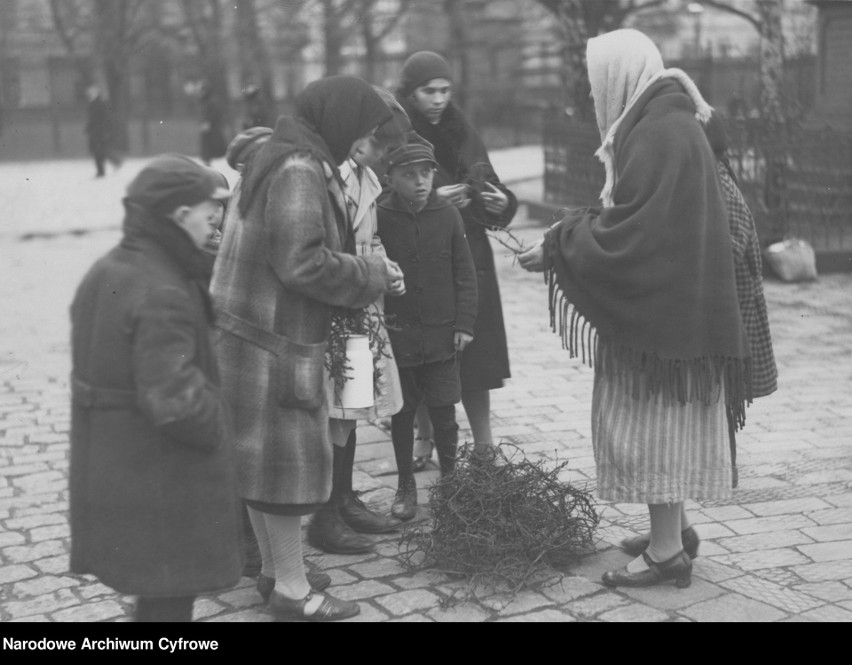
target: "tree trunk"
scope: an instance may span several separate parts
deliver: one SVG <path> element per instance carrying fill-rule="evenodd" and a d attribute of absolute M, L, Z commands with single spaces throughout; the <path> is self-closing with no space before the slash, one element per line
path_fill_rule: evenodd
<path fill-rule="evenodd" d="M 467 116 L 470 112 L 467 93 L 469 76 L 468 35 L 463 0 L 444 0 L 444 10 L 448 18 L 450 35 L 449 44 L 449 53 L 450 59 L 458 64 L 458 71 L 453 89 L 453 97 L 455 102 Z"/>
<path fill-rule="evenodd" d="M 253 83 L 259 86 L 261 103 L 265 117 L 275 120 L 275 105 L 272 87 L 272 73 L 270 61 L 259 31 L 255 0 L 241 0 L 234 4 L 237 12 L 237 32 L 241 70 L 241 78 L 243 85 Z"/>
<path fill-rule="evenodd" d="M 595 122 L 594 104 L 590 96 L 591 89 L 585 62 L 585 51 L 588 38 L 596 35 L 588 32 L 584 15 L 584 8 L 581 0 L 560 0 L 556 11 L 564 37 L 563 44 L 563 78 L 566 95 L 566 105 L 574 118 L 582 122 Z"/>
<path fill-rule="evenodd" d="M 323 10 L 323 23 L 325 70 L 325 76 L 338 75 L 342 69 L 342 57 L 341 53 L 343 42 L 341 25 L 340 24 L 341 18 L 333 0 L 323 0 L 322 4 Z"/>

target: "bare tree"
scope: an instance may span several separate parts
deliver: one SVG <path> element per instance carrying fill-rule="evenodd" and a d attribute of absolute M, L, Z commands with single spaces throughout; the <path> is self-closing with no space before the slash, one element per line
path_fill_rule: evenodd
<path fill-rule="evenodd" d="M 217 104 L 224 109 L 229 109 L 230 95 L 227 80 L 223 38 L 223 18 L 220 0 L 182 0 L 182 7 L 186 26 L 191 34 L 199 56 L 202 76 Z M 226 110 L 225 117 L 229 124 L 229 114 Z M 242 0 L 237 5 L 243 4 Z"/>
<path fill-rule="evenodd" d="M 454 100 L 462 109 L 467 114 L 470 110 L 467 96 L 470 67 L 469 31 L 465 11 L 465 0 L 444 0 L 443 9 L 448 18 L 449 31 L 448 52 L 450 59 L 458 64 L 457 85 L 453 86 L 453 91 Z"/>
<path fill-rule="evenodd" d="M 667 0 L 536 0 L 553 13 L 559 21 L 563 36 L 563 78 L 568 104 L 572 112 L 579 120 L 588 121 L 594 118 L 593 104 L 589 97 L 590 86 L 584 62 L 586 44 L 589 38 L 620 28 L 628 17 L 645 10 L 664 5 Z"/>
<path fill-rule="evenodd" d="M 260 104 L 264 111 L 264 116 L 268 118 L 274 118 L 274 101 L 272 89 L 272 70 L 266 47 L 260 33 L 258 22 L 258 11 L 254 0 L 242 0 L 234 4 L 237 15 L 237 38 L 241 72 L 241 79 L 244 86 L 250 83 L 259 86 Z"/>
<path fill-rule="evenodd" d="M 356 0 L 355 7 L 355 17 L 360 28 L 361 36 L 364 48 L 364 77 L 369 81 L 375 81 L 377 61 L 381 53 L 381 41 L 395 29 L 414 4 L 415 0 L 401 0 L 393 14 L 379 14 L 377 5 L 379 4 L 378 0 Z"/>
<path fill-rule="evenodd" d="M 317 0 L 320 8 L 324 45 L 325 75 L 332 75 L 339 74 L 343 69 L 343 47 L 349 38 L 353 23 L 353 12 L 359 0 Z"/>

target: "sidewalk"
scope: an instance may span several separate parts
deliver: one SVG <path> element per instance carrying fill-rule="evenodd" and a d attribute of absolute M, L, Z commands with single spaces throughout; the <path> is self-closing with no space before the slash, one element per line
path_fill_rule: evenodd
<path fill-rule="evenodd" d="M 852 373 L 852 274 L 839 272 L 809 284 L 791 285 L 770 281 L 765 284 L 780 378 L 778 393 L 754 403 L 739 442 L 740 484 L 730 500 L 687 504 L 702 541 L 690 588 L 609 589 L 600 583 L 600 573 L 630 560 L 615 545 L 622 537 L 648 528 L 647 509 L 644 505 L 598 503 L 602 518 L 596 552 L 582 559 L 556 586 L 522 591 L 510 602 L 497 595 L 453 605 L 446 603 L 460 585 L 430 571 L 411 573 L 402 568 L 395 534 L 376 538 L 376 553 L 353 556 L 325 555 L 307 547 L 308 556 L 332 576 L 332 594 L 360 602 L 361 615 L 349 621 L 623 621 L 851 621 L 852 617 Z M 68 432 L 68 304 L 82 274 L 93 261 L 116 242 L 123 184 L 133 176 L 133 162 L 103 181 L 89 182 L 89 162 L 67 162 L 16 171 L 10 164 L 0 165 L 0 196 L 11 197 L 0 226 L 0 301 L 5 315 L 0 320 L 0 392 L 0 621 L 126 621 L 132 612 L 132 599 L 118 594 L 89 577 L 68 574 L 67 478 Z M 512 364 L 512 379 L 492 396 L 494 434 L 499 441 L 518 445 L 526 455 L 557 463 L 568 460 L 566 480 L 593 488 L 596 475 L 590 440 L 591 369 L 570 358 L 549 328 L 543 279 L 514 267 L 510 252 L 494 243 Z M 388 432 L 375 424 L 358 427 L 355 487 L 366 491 L 363 500 L 388 511 L 395 487 L 395 468 Z M 237 587 L 197 600 L 195 620 L 217 622 L 274 621 L 246 577 Z M 540 188 L 540 181 L 525 179 L 536 171 L 536 148 L 493 153 L 496 171 L 516 189 L 524 184 Z M 514 234 L 527 245 L 541 236 L 542 225 L 527 218 L 522 209 L 512 226 Z M 426 518 L 426 489 L 439 472 L 432 466 L 417 476 L 421 499 L 420 518 Z M 458 408 L 462 441 L 470 437 L 462 408 Z M 31 180 L 14 182 L 3 179 L 16 173 Z M 13 192 L 31 182 L 25 195 Z"/>

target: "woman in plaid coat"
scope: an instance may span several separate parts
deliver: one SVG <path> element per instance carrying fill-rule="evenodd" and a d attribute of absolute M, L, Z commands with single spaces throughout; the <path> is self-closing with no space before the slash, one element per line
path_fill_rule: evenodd
<path fill-rule="evenodd" d="M 217 348 L 221 368 L 223 389 L 234 415 L 239 491 L 247 503 L 263 559 L 261 577 L 271 584 L 259 589 L 277 615 L 324 622 L 358 614 L 358 606 L 311 590 L 305 577 L 301 547 L 300 516 L 312 513 L 329 499 L 332 475 L 332 452 L 329 438 L 324 363 L 332 306 L 364 307 L 389 291 L 402 272 L 381 255 L 354 256 L 352 234 L 338 168 L 359 141 L 372 136 L 392 115 L 370 84 L 354 77 L 338 76 L 313 82 L 297 97 L 295 117 L 281 116 L 272 135 L 244 169 L 237 208 L 231 205 L 210 288 L 221 333 Z"/>

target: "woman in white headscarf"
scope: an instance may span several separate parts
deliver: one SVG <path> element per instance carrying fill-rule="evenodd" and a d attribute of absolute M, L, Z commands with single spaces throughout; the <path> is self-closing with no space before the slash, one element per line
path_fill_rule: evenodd
<path fill-rule="evenodd" d="M 619 30 L 588 40 L 587 63 L 602 145 L 597 154 L 606 167 L 601 209 L 570 213 L 546 234 L 544 241 L 519 257 L 523 268 L 550 272 L 552 320 L 558 323 L 568 350 L 590 357 L 596 371 L 592 407 L 592 433 L 600 498 L 610 501 L 648 503 L 652 531 L 647 549 L 622 569 L 605 572 L 602 580 L 608 585 L 647 586 L 674 579 L 679 587 L 688 586 L 699 539 L 686 520 L 683 503 L 687 499 L 719 500 L 731 494 L 731 462 L 726 415 L 741 425 L 751 396 L 749 351 L 738 306 L 726 210 L 713 155 L 701 125 L 712 112 L 689 77 L 679 69 L 664 69 L 660 53 L 648 37 L 634 30 Z"/>

